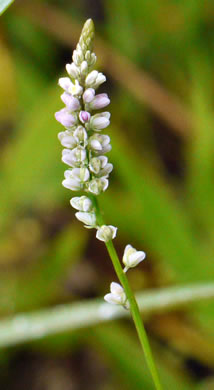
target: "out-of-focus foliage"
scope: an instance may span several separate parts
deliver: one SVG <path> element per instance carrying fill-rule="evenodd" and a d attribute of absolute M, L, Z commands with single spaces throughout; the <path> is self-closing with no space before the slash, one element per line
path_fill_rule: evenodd
<path fill-rule="evenodd" d="M 54 112 L 62 106 L 57 79 L 64 71 L 65 63 L 71 61 L 71 54 L 84 21 L 89 17 L 94 18 L 97 33 L 95 41 L 99 55 L 98 64 L 107 75 L 109 81 L 103 87 L 111 96 L 112 125 L 109 129 L 113 147 L 109 157 L 115 165 L 108 191 L 99 198 L 107 221 L 119 228 L 116 246 L 121 256 L 127 243 L 147 252 L 147 260 L 128 275 L 134 290 L 142 290 L 148 287 L 179 285 L 192 282 L 211 282 L 214 276 L 214 163 L 213 88 L 214 48 L 214 2 L 148 0 L 51 1 L 17 1 L 1 18 L 0 55 L 0 146 L 1 150 L 0 193 L 0 310 L 2 318 L 23 311 L 30 311 L 63 303 L 104 295 L 115 276 L 103 244 L 95 240 L 93 231 L 87 231 L 75 220 L 73 211 L 69 205 L 70 194 L 61 185 L 64 167 L 60 159 L 61 148 L 56 137 L 61 127 L 54 119 Z M 52 337 L 18 348 L 5 350 L 1 357 L 0 387 L 8 389 L 56 390 L 85 389 L 83 378 L 87 378 L 88 389 L 153 389 L 152 384 L 129 322 L 123 321 Z M 202 301 L 187 309 L 148 318 L 146 324 L 165 389 L 212 389 L 214 373 L 214 304 Z"/>

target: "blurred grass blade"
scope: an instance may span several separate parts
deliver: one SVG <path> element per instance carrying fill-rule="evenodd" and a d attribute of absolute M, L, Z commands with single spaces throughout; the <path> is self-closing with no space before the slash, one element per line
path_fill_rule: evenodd
<path fill-rule="evenodd" d="M 43 310 L 36 312 L 23 314 L 19 314 L 9 319 L 0 320 L 0 346 L 4 347 L 43 338 L 49 335 L 71 330 L 82 328 L 97 324 L 101 322 L 109 321 L 117 318 L 128 317 L 130 314 L 121 307 L 110 305 L 99 299 L 84 301 L 71 304 L 57 306 L 51 309 Z M 190 304 L 199 300 L 208 300 L 214 298 L 214 283 L 205 285 L 192 285 L 183 287 L 158 289 L 136 294 L 141 313 L 148 314 L 166 311 Z"/>
<path fill-rule="evenodd" d="M 6 10 L 13 2 L 15 0 L 0 0 L 0 15 L 2 15 Z"/>

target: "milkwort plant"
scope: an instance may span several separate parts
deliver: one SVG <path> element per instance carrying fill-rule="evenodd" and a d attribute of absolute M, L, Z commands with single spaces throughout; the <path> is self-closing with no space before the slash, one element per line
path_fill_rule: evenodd
<path fill-rule="evenodd" d="M 59 85 L 64 91 L 60 98 L 66 106 L 54 114 L 56 118 L 66 129 L 58 134 L 59 140 L 64 148 L 62 152 L 62 161 L 70 167 L 64 173 L 65 178 L 62 183 L 64 187 L 73 191 L 81 191 L 87 194 L 79 197 L 73 197 L 70 201 L 72 207 L 77 210 L 75 214 L 77 219 L 82 222 L 87 229 L 96 228 L 96 238 L 105 243 L 120 283 L 112 282 L 110 286 L 110 292 L 103 297 L 108 303 L 120 305 L 131 312 L 135 325 L 156 389 L 162 389 L 159 378 L 137 303 L 126 276 L 126 272 L 144 260 L 146 256 L 143 251 L 138 251 L 129 244 L 125 248 L 122 261 L 125 266 L 123 270 L 112 241 L 117 235 L 117 227 L 104 224 L 100 211 L 97 196 L 108 188 L 109 182 L 109 176 L 114 167 L 105 155 L 111 150 L 110 137 L 102 132 L 110 123 L 110 113 L 106 111 L 97 113 L 96 110 L 100 110 L 109 105 L 110 99 L 106 93 L 96 94 L 98 87 L 106 81 L 106 77 L 101 73 L 93 69 L 96 62 L 96 55 L 92 51 L 94 35 L 94 25 L 92 20 L 88 19 L 84 26 L 78 44 L 72 55 L 73 63 L 65 65 L 68 77 L 59 78 Z"/>

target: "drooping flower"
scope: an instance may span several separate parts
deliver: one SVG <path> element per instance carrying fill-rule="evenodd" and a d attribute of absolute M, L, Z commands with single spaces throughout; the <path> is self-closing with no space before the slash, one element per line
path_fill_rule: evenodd
<path fill-rule="evenodd" d="M 117 229 L 117 228 L 111 225 L 107 226 L 108 225 L 102 225 L 102 226 L 98 228 L 96 235 L 97 239 L 101 240 L 102 241 L 107 242 L 115 238 L 116 237 Z"/>
<path fill-rule="evenodd" d="M 104 296 L 104 300 L 109 303 L 112 304 L 121 305 L 128 309 L 129 307 L 129 303 L 127 300 L 127 298 L 125 292 L 123 288 L 119 283 L 113 282 L 112 282 L 110 286 L 110 293 L 109 293 Z"/>
<path fill-rule="evenodd" d="M 125 266 L 124 271 L 125 272 L 130 268 L 132 268 L 136 266 L 142 261 L 144 260 L 146 256 L 145 252 L 141 251 L 138 251 L 130 245 L 127 245 L 125 248 L 123 258 L 123 260 L 122 260 Z"/>

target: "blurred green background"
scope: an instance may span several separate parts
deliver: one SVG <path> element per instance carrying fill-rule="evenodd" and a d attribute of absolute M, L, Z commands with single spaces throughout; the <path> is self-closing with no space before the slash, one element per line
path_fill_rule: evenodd
<path fill-rule="evenodd" d="M 90 17 L 94 19 L 96 29 L 95 50 L 98 57 L 97 68 L 107 75 L 107 82 L 100 88 L 111 96 L 112 124 L 107 130 L 112 140 L 112 151 L 108 155 L 114 166 L 108 191 L 99 198 L 108 223 L 120 228 L 115 244 L 121 257 L 126 243 L 147 252 L 147 260 L 129 273 L 130 282 L 136 292 L 153 288 L 212 282 L 214 274 L 214 201 L 214 130 L 213 126 L 214 86 L 214 5 L 213 1 L 187 0 L 99 0 L 17 1 L 1 16 L 0 25 L 0 183 L 0 314 L 3 319 L 25 312 L 32 312 L 102 296 L 108 291 L 110 282 L 116 278 L 104 246 L 95 239 L 94 231 L 87 231 L 75 218 L 69 203 L 71 195 L 61 184 L 65 167 L 61 161 L 61 147 L 57 139 L 57 133 L 63 130 L 54 118 L 54 112 L 62 107 L 57 79 L 64 74 L 64 65 L 70 61 L 84 21 Z M 42 333 L 38 335 L 38 340 L 7 346 L 0 352 L 0 388 L 7 390 L 73 390 L 154 389 L 142 355 L 133 326 L 128 319 L 76 329 L 45 337 Z M 190 389 L 207 390 L 214 389 L 214 304 L 210 300 L 146 316 L 146 326 L 165 389 Z"/>

